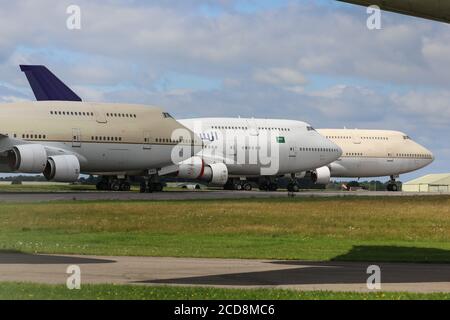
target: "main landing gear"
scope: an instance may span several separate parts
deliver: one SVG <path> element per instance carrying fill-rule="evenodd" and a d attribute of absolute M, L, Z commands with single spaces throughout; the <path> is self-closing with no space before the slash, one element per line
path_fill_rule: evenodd
<path fill-rule="evenodd" d="M 164 185 L 161 183 L 157 177 L 150 177 L 147 182 L 146 179 L 145 179 L 140 182 L 140 193 L 146 193 L 159 192 L 163 191 L 163 189 Z"/>
<path fill-rule="evenodd" d="M 116 177 L 103 176 L 100 181 L 96 184 L 96 189 L 102 191 L 130 191 L 131 187 L 131 186 L 127 179 L 119 179 Z"/>
<path fill-rule="evenodd" d="M 393 192 L 395 192 L 399 191 L 399 190 L 396 180 L 395 181 L 396 177 L 391 175 L 390 180 L 387 186 L 387 190 Z"/>
<path fill-rule="evenodd" d="M 251 191 L 253 187 L 252 186 L 248 181 L 244 180 L 233 179 L 229 179 L 225 185 L 224 186 L 224 190 L 236 190 L 241 191 L 239 190 L 247 191 Z"/>
<path fill-rule="evenodd" d="M 259 184 L 259 189 L 262 191 L 277 191 L 278 189 L 278 184 L 275 182 L 270 180 L 264 179 Z"/>
<path fill-rule="evenodd" d="M 290 180 L 287 187 L 288 192 L 299 192 L 300 188 L 297 180 L 295 176 L 295 174 L 291 174 Z"/>
<path fill-rule="evenodd" d="M 279 187 L 278 183 L 277 178 L 273 177 L 261 177 L 258 184 L 261 191 L 277 191 Z"/>
<path fill-rule="evenodd" d="M 296 183 L 298 182 L 292 182 L 288 184 L 287 189 L 290 192 L 299 192 L 300 188 L 298 184 Z"/>

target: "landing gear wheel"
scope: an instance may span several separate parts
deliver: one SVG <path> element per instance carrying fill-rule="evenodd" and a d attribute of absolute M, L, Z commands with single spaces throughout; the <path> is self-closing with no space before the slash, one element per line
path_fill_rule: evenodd
<path fill-rule="evenodd" d="M 243 188 L 241 183 L 237 183 L 234 185 L 234 189 L 239 191 L 243 189 L 241 188 Z"/>
<path fill-rule="evenodd" d="M 294 183 L 290 183 L 287 188 L 289 192 L 299 192 L 299 188 L 298 184 Z"/>
<path fill-rule="evenodd" d="M 126 182 L 122 182 L 120 185 L 120 191 L 130 191 L 131 188 L 130 183 L 129 183 L 125 181 Z"/>
<path fill-rule="evenodd" d="M 252 189 L 252 185 L 250 183 L 246 183 L 243 185 L 243 189 L 246 191 L 251 191 Z"/>
<path fill-rule="evenodd" d="M 259 190 L 263 191 L 267 191 L 268 190 L 268 186 L 265 184 L 260 184 L 259 186 Z"/>
<path fill-rule="evenodd" d="M 388 184 L 387 189 L 389 191 L 396 192 L 398 191 L 398 187 L 397 184 L 393 183 L 389 183 L 391 184 Z"/>
<path fill-rule="evenodd" d="M 116 181 L 117 182 L 112 182 L 111 185 L 111 190 L 114 191 L 120 191 L 120 183 Z"/>

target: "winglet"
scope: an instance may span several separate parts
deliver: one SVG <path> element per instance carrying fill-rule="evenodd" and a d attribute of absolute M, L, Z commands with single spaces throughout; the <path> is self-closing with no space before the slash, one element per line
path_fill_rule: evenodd
<path fill-rule="evenodd" d="M 82 99 L 59 79 L 49 70 L 45 66 L 37 65 L 20 65 L 20 69 L 24 72 L 32 89 L 37 101 L 47 101 L 51 100 L 64 101 L 82 101 Z"/>

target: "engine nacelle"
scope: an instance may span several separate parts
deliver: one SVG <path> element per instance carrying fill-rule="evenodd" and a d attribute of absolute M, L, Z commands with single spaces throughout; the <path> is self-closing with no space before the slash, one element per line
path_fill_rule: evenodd
<path fill-rule="evenodd" d="M 227 183 L 228 179 L 228 170 L 227 166 L 223 163 L 215 163 L 213 164 L 207 165 L 205 166 L 204 173 L 201 179 L 209 182 L 216 185 L 224 185 Z"/>
<path fill-rule="evenodd" d="M 199 180 L 205 181 L 213 184 L 222 185 L 226 184 L 228 177 L 228 169 L 224 163 L 214 163 L 209 165 L 205 164 L 202 158 L 196 156 L 188 159 L 180 163 L 178 167 L 178 172 L 177 177 L 186 179 Z"/>
<path fill-rule="evenodd" d="M 178 172 L 177 176 L 181 178 L 188 179 L 200 179 L 204 172 L 204 167 L 205 167 L 203 159 L 199 157 L 195 156 L 181 162 L 178 166 Z"/>
<path fill-rule="evenodd" d="M 331 178 L 331 173 L 329 167 L 325 166 L 312 171 L 311 176 L 313 182 L 317 184 L 327 184 L 330 182 Z"/>
<path fill-rule="evenodd" d="M 15 146 L 9 151 L 8 156 L 8 162 L 11 169 L 18 172 L 25 173 L 42 173 L 46 167 L 47 159 L 47 153 L 43 145 L 35 144 L 25 144 Z"/>
<path fill-rule="evenodd" d="M 80 164 L 78 159 L 73 155 L 59 155 L 57 156 L 52 156 L 48 158 L 47 163 L 45 169 L 43 173 L 46 179 L 49 180 L 59 182 L 73 182 L 77 181 L 80 173 Z"/>

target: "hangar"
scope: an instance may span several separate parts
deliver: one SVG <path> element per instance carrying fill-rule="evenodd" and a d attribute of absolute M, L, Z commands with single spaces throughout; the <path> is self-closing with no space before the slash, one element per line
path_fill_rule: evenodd
<path fill-rule="evenodd" d="M 403 184 L 402 190 L 406 192 L 450 192 L 450 173 L 443 174 L 430 174 L 410 181 Z"/>

